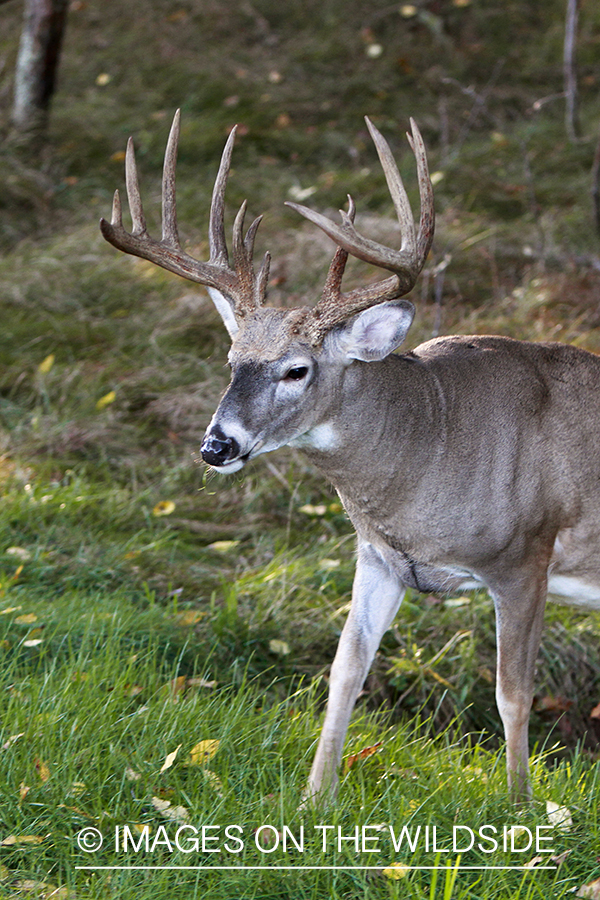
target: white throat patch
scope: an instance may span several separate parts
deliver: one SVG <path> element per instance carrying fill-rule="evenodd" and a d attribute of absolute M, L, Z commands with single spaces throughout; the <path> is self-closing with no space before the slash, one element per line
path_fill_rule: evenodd
<path fill-rule="evenodd" d="M 296 437 L 289 441 L 289 446 L 296 448 L 311 448 L 322 451 L 334 450 L 338 445 L 338 435 L 331 423 L 323 423 L 316 426 L 303 434 Z"/>

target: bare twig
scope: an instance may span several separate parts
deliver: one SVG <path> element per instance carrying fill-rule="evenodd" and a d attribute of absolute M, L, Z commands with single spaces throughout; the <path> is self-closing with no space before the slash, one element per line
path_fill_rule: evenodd
<path fill-rule="evenodd" d="M 578 15 L 579 7 L 579 0 L 567 0 L 563 62 L 563 72 L 566 101 L 565 124 L 567 135 L 572 142 L 576 141 L 580 134 L 580 129 L 578 111 L 577 78 L 575 55 L 576 49 Z"/>

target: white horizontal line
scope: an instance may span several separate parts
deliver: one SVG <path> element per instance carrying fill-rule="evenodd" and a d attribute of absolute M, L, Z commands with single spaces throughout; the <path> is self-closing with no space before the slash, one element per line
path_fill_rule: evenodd
<path fill-rule="evenodd" d="M 169 870 L 178 871 L 183 870 L 192 871 L 209 870 L 248 871 L 278 871 L 282 870 L 289 871 L 327 870 L 344 871 L 381 871 L 385 869 L 424 870 L 438 870 L 443 871 L 449 868 L 455 871 L 494 870 L 516 870 L 520 871 L 549 870 L 557 870 L 557 865 L 544 866 L 540 865 L 535 867 L 523 865 L 505 866 L 476 866 L 416 866 L 406 865 L 396 864 L 381 864 L 377 866 L 360 866 L 324 865 L 320 866 L 302 865 L 295 866 L 291 865 L 257 865 L 253 866 L 233 865 L 196 865 L 184 866 L 154 865 L 104 866 L 100 865 L 76 866 L 76 870 Z"/>

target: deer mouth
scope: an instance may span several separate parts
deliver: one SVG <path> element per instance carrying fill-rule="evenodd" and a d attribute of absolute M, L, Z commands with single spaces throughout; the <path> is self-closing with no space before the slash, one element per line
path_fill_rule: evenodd
<path fill-rule="evenodd" d="M 226 435 L 220 427 L 216 426 L 205 435 L 200 450 L 203 461 L 221 473 L 231 473 L 239 470 L 255 455 L 259 452 L 264 442 L 260 440 L 256 441 L 247 452 L 242 453 L 240 445 L 237 439 L 230 435 Z"/>

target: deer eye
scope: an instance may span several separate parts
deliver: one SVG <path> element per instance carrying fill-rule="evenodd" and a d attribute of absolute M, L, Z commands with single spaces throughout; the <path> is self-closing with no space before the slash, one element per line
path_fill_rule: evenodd
<path fill-rule="evenodd" d="M 294 366 L 288 370 L 284 376 L 284 380 L 301 380 L 307 375 L 308 371 L 308 366 Z"/>

